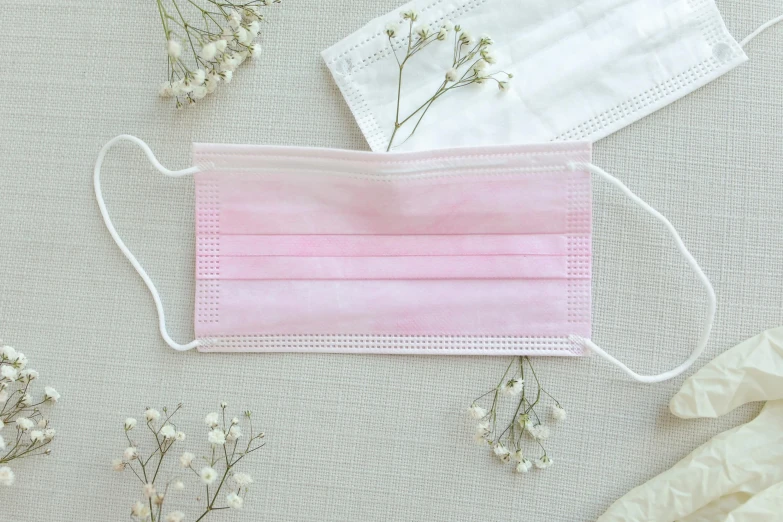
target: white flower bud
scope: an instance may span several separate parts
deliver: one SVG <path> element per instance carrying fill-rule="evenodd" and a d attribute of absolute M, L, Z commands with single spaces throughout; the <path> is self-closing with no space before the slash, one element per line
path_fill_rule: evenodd
<path fill-rule="evenodd" d="M 399 26 L 396 22 L 391 22 L 386 25 L 385 30 L 386 33 L 388 37 L 392 38 L 396 36 L 396 35 L 399 30 Z"/>
<path fill-rule="evenodd" d="M 168 41 L 167 50 L 169 55 L 172 59 L 177 60 L 180 58 L 182 52 L 182 48 L 180 43 L 172 39 Z"/>
<path fill-rule="evenodd" d="M 184 452 L 180 457 L 180 463 L 183 468 L 187 468 L 190 467 L 195 457 L 192 453 L 188 452 Z"/>
<path fill-rule="evenodd" d="M 206 61 L 211 61 L 215 58 L 217 51 L 217 46 L 215 42 L 210 42 L 203 46 L 200 53 L 201 58 Z"/>

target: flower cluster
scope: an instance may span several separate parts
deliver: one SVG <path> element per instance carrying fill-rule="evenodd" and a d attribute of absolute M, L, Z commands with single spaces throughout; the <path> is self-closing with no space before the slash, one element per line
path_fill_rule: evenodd
<path fill-rule="evenodd" d="M 48 447 L 55 437 L 55 430 L 51 428 L 41 409 L 44 404 L 52 405 L 60 399 L 60 394 L 52 387 L 45 387 L 43 395 L 33 398 L 31 384 L 40 378 L 39 373 L 27 367 L 28 359 L 24 354 L 0 342 L 0 486 L 11 486 L 15 478 L 14 472 L 8 464 L 14 460 L 50 454 L 52 450 Z"/>
<path fill-rule="evenodd" d="M 178 467 L 185 473 L 194 474 L 205 491 L 200 503 L 202 512 L 194 520 L 201 521 L 214 511 L 243 508 L 247 488 L 254 482 L 249 474 L 235 471 L 235 466 L 249 454 L 263 447 L 264 432 L 256 433 L 253 426 L 251 412 L 246 411 L 243 416 L 247 432 L 243 431 L 239 417 L 228 418 L 226 413 L 227 403 L 221 403 L 221 411 L 208 414 L 205 418 L 209 448 L 205 457 L 199 457 L 188 451 L 179 452 Z M 185 512 L 165 509 L 170 491 L 182 491 L 186 484 L 175 476 L 166 481 L 160 478 L 165 458 L 170 455 L 174 447 L 180 448 L 186 439 L 186 434 L 177 428 L 173 418 L 182 408 L 181 404 L 170 413 L 164 408 L 160 411 L 150 408 L 144 412 L 144 423 L 153 440 L 152 449 L 149 453 L 143 452 L 131 437 L 139 422 L 134 418 L 125 419 L 124 432 L 128 445 L 122 456 L 113 461 L 112 468 L 119 472 L 130 470 L 142 484 L 141 492 L 143 499 L 136 502 L 131 509 L 131 519 L 141 522 L 184 522 Z"/>
<path fill-rule="evenodd" d="M 475 439 L 479 444 L 488 445 L 493 455 L 504 463 L 513 462 L 518 473 L 527 473 L 534 467 L 538 469 L 546 469 L 554 463 L 544 448 L 544 441 L 550 436 L 550 428 L 544 424 L 537 410 L 541 405 L 541 400 L 544 394 L 555 402 L 551 406 L 551 416 L 553 420 L 560 421 L 566 419 L 566 410 L 542 386 L 529 358 L 525 356 L 513 359 L 506 370 L 497 386 L 475 400 L 469 410 L 470 416 L 477 421 Z M 516 402 L 514 414 L 507 424 L 499 423 L 497 419 L 502 398 L 511 398 Z M 526 440 L 539 449 L 540 456 L 531 460 L 523 449 Z M 526 366 L 535 381 L 536 391 L 534 395 L 528 395 L 526 387 Z M 481 400 L 488 401 L 490 396 L 493 400 L 488 410 L 480 405 Z"/>
<path fill-rule="evenodd" d="M 491 49 L 493 42 L 489 36 L 474 37 L 459 25 L 447 22 L 435 30 L 426 24 L 419 23 L 419 13 L 412 9 L 401 13 L 401 22 L 387 24 L 385 31 L 398 67 L 397 101 L 394 127 L 387 149 L 391 150 L 398 132 L 401 127 L 407 124 L 414 125 L 405 141 L 414 134 L 432 104 L 446 93 L 471 85 L 495 82 L 501 91 L 507 91 L 513 74 L 502 71 L 490 73 L 488 68 L 497 63 L 497 58 Z M 401 116 L 400 111 L 404 68 L 411 58 L 433 43 L 448 39 L 453 41 L 453 58 L 451 63 L 446 69 L 439 85 L 434 94 L 416 109 L 406 116 Z M 399 46 L 406 51 L 402 59 L 394 47 Z"/>
<path fill-rule="evenodd" d="M 263 50 L 257 40 L 263 19 L 262 8 L 282 0 L 253 0 L 237 3 L 227 0 L 205 0 L 205 8 L 200 6 L 193 0 L 188 0 L 189 7 L 198 11 L 199 15 L 195 23 L 186 18 L 184 9 L 174 0 L 156 0 L 165 35 L 168 66 L 168 80 L 161 85 L 159 92 L 162 97 L 175 99 L 177 108 L 194 103 L 216 90 L 221 83 L 230 83 L 237 68 L 249 58 L 258 58 Z M 183 52 L 193 57 L 193 61 L 186 61 Z"/>

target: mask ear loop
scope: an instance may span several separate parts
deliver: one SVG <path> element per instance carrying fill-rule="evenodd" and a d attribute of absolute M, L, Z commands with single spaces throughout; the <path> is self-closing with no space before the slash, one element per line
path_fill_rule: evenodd
<path fill-rule="evenodd" d="M 701 338 L 686 361 L 674 369 L 657 375 L 648 376 L 638 374 L 591 341 L 576 335 L 568 336 L 570 340 L 592 351 L 621 368 L 624 372 L 637 381 L 645 383 L 655 383 L 665 381 L 678 376 L 691 367 L 703 352 L 708 342 L 716 313 L 717 303 L 715 292 L 711 283 L 693 256 L 688 250 L 678 232 L 668 219 L 636 195 L 619 180 L 602 169 L 590 163 L 570 163 L 568 167 L 574 170 L 584 170 L 597 175 L 620 189 L 631 200 L 665 225 L 666 229 L 674 239 L 678 249 L 707 291 L 709 308 L 707 317 L 703 327 Z"/>
<path fill-rule="evenodd" d="M 740 46 L 744 48 L 749 43 L 755 38 L 768 29 L 777 24 L 783 21 L 783 14 L 767 22 L 761 26 L 753 32 L 740 42 Z"/>
<path fill-rule="evenodd" d="M 98 155 L 94 171 L 94 189 L 99 208 L 105 224 L 111 236 L 121 251 L 130 262 L 133 267 L 141 277 L 152 295 L 158 314 L 160 332 L 165 342 L 173 349 L 179 351 L 186 351 L 201 345 L 200 340 L 195 340 L 185 345 L 177 344 L 169 335 L 166 328 L 164 310 L 160 296 L 154 284 L 144 269 L 119 236 L 111 220 L 103 198 L 100 182 L 100 173 L 103 161 L 108 151 L 117 143 L 121 141 L 129 141 L 140 147 L 146 154 L 150 162 L 158 171 L 167 176 L 174 178 L 192 175 L 200 171 L 199 166 L 177 171 L 171 171 L 160 164 L 147 144 L 138 138 L 128 135 L 120 135 L 105 144 Z"/>

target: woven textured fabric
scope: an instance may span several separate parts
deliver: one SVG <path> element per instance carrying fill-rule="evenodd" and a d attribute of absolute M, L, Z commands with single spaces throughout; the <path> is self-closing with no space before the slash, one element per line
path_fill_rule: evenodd
<path fill-rule="evenodd" d="M 174 353 L 161 341 L 149 292 L 111 240 L 101 220 L 91 186 L 92 165 L 101 146 L 115 134 L 132 133 L 148 141 L 166 166 L 181 169 L 189 165 L 191 142 L 252 143 L 366 149 L 366 143 L 321 58 L 320 51 L 396 5 L 392 0 L 335 1 L 289 0 L 269 13 L 261 61 L 242 67 L 229 87 L 189 110 L 177 111 L 154 94 L 164 75 L 163 37 L 153 2 L 43 0 L 31 6 L 6 2 L 0 22 L 0 43 L 8 72 L 0 84 L 0 202 L 0 337 L 26 353 L 45 381 L 64 393 L 52 423 L 59 433 L 49 460 L 29 460 L 18 467 L 14 490 L 0 489 L 1 519 L 25 522 L 53 519 L 61 522 L 123 520 L 141 491 L 130 475 L 112 473 L 109 462 L 123 451 L 122 419 L 147 407 L 184 402 L 188 449 L 203 449 L 203 416 L 224 399 L 236 410 L 251 408 L 268 435 L 268 445 L 245 468 L 256 480 L 243 512 L 215 514 L 213 520 L 404 521 L 534 520 L 564 522 L 595 520 L 617 497 L 666 469 L 712 436 L 752 417 L 759 407 L 750 405 L 718 420 L 683 421 L 669 415 L 666 404 L 687 375 L 659 385 L 637 385 L 598 358 L 536 358 L 537 373 L 570 412 L 566 423 L 554 429 L 548 448 L 556 464 L 545 472 L 518 477 L 472 443 L 472 428 L 462 415 L 473 399 L 494 385 L 508 363 L 506 358 L 488 357 Z M 783 147 L 782 27 L 754 39 L 747 49 L 750 61 L 695 93 L 595 144 L 593 159 L 671 219 L 715 286 L 720 303 L 713 338 L 697 367 L 742 340 L 783 322 Z M 705 306 L 702 290 L 664 231 L 615 190 L 594 181 L 593 338 L 639 372 L 657 373 L 684 359 L 695 342 Z M 104 194 L 118 230 L 160 288 L 172 337 L 183 342 L 193 337 L 195 249 L 192 180 L 162 178 L 135 147 L 122 144 L 109 153 L 103 171 Z M 764 0 L 717 0 L 729 28 L 740 39 L 780 11 L 780 5 Z M 189 489 L 174 499 L 173 507 L 191 504 L 194 493 Z"/>

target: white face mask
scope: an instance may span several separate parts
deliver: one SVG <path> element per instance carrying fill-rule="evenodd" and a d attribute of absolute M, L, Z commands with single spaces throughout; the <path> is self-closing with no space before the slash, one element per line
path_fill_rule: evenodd
<path fill-rule="evenodd" d="M 493 50 L 499 61 L 492 69 L 514 73 L 508 92 L 475 85 L 449 93 L 433 104 L 414 138 L 399 146 L 399 150 L 421 150 L 468 145 L 510 144 L 556 140 L 599 140 L 705 85 L 748 59 L 742 47 L 760 32 L 781 19 L 771 21 L 739 44 L 729 33 L 713 0 L 417 0 L 372 22 L 322 53 L 324 58 L 373 151 L 385 151 L 394 128 L 398 70 L 384 27 L 400 19 L 400 12 L 412 8 L 420 12 L 419 22 L 436 30 L 449 20 L 476 35 L 487 34 L 494 40 Z M 448 42 L 436 42 L 406 64 L 402 87 L 402 113 L 410 112 L 431 97 L 451 63 L 453 48 Z M 407 39 L 407 27 L 395 42 L 401 46 Z M 408 133 L 401 127 L 401 144 Z"/>

